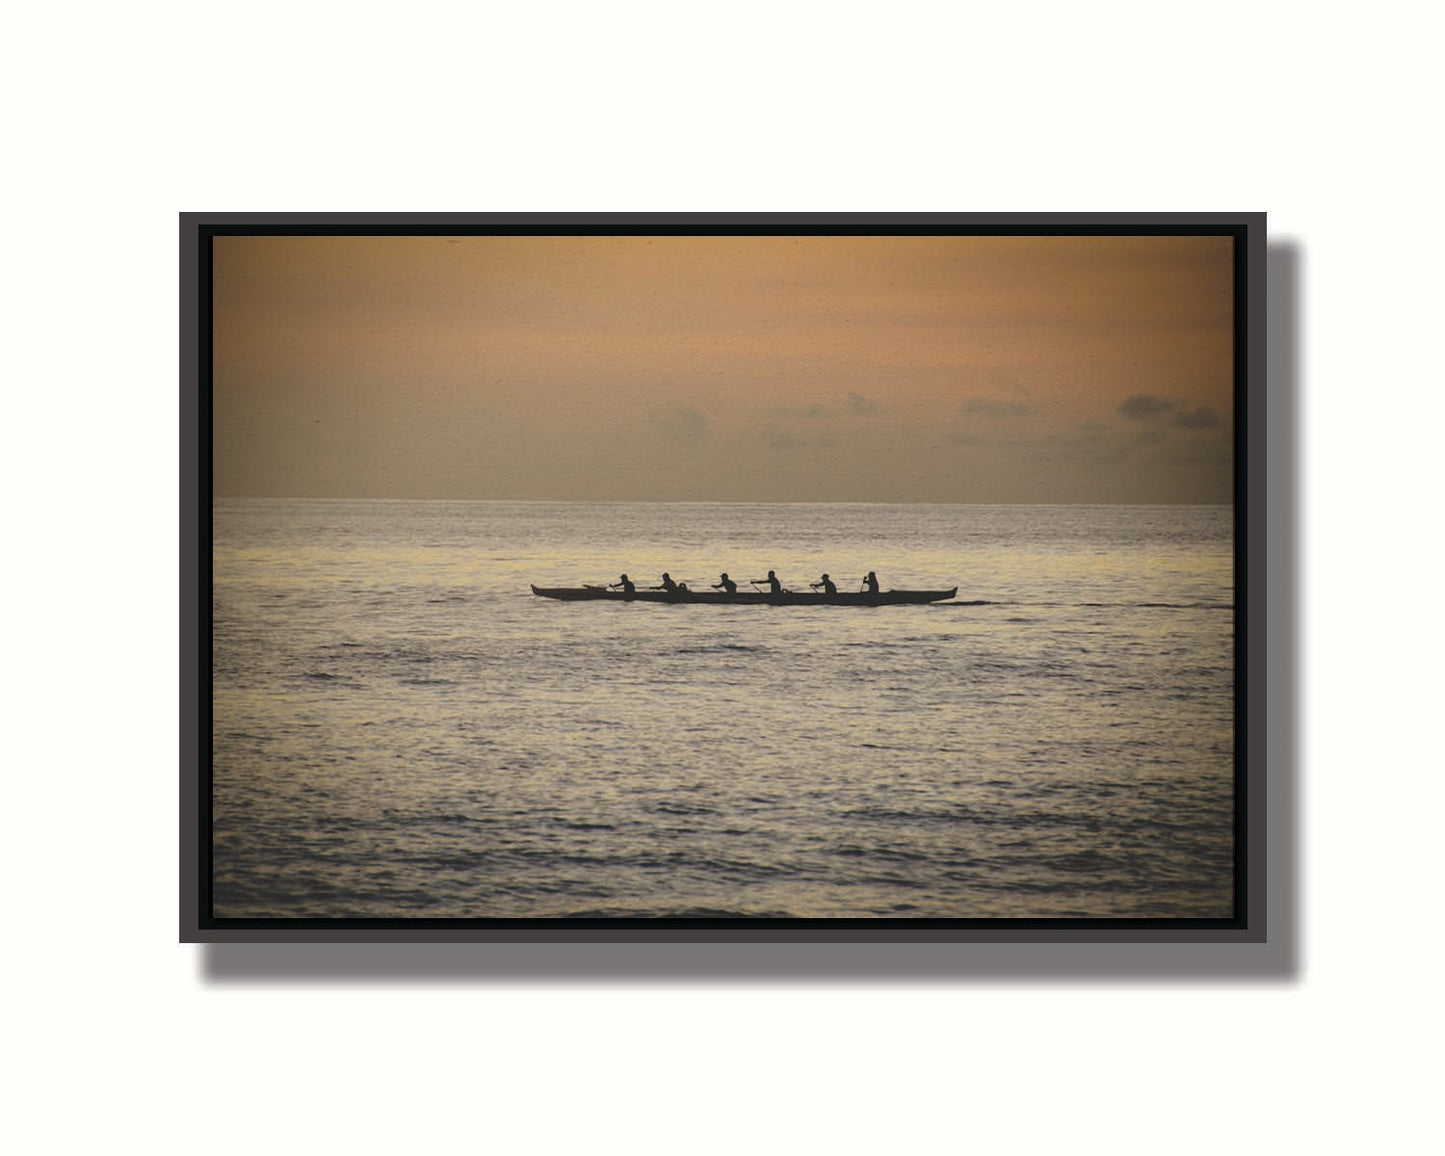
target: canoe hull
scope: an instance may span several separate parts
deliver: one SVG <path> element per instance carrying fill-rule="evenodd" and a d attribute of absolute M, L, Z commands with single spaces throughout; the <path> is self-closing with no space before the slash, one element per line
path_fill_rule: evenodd
<path fill-rule="evenodd" d="M 718 591 L 675 593 L 659 590 L 639 590 L 630 596 L 600 587 L 560 588 L 543 588 L 531 585 L 532 593 L 541 597 L 569 601 L 641 602 L 694 605 L 872 606 L 906 604 L 923 604 L 954 599 L 957 589 L 881 591 L 877 594 L 845 592 L 830 594 L 807 592 L 785 592 L 776 595 L 766 592 L 740 591 L 731 594 Z"/>

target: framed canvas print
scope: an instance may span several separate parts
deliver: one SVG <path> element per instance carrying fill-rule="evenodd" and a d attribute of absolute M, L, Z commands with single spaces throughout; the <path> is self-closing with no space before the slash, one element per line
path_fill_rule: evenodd
<path fill-rule="evenodd" d="M 184 941 L 469 940 L 542 938 L 1262 941 L 1265 917 L 1261 651 L 1250 618 L 1260 601 L 1264 330 L 1264 214 L 642 214 L 318 215 L 189 213 L 181 218 L 184 605 L 181 936 Z"/>

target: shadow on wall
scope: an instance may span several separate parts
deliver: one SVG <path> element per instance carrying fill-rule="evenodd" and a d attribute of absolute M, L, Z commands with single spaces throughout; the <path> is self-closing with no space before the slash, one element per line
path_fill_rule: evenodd
<path fill-rule="evenodd" d="M 1263 608 L 1255 592 L 1250 617 L 1264 632 L 1251 640 L 1249 750 L 1254 771 L 1268 771 L 1267 870 L 1268 942 L 1262 944 L 1116 943 L 1049 943 L 1047 932 L 1034 932 L 1034 942 L 993 943 L 681 942 L 568 942 L 568 932 L 549 942 L 437 944 L 418 943 L 204 944 L 200 958 L 201 979 L 208 984 L 325 983 L 471 984 L 632 983 L 658 984 L 841 983 L 929 984 L 1087 982 L 1107 983 L 1295 982 L 1300 965 L 1299 776 L 1300 467 L 1299 448 L 1301 254 L 1297 245 L 1286 240 L 1268 245 L 1267 379 L 1262 401 L 1256 396 L 1249 406 L 1251 441 L 1250 548 L 1256 556 L 1268 546 Z"/>

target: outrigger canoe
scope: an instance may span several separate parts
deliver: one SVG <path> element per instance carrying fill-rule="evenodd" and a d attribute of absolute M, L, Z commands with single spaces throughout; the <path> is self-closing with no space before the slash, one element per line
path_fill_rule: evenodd
<path fill-rule="evenodd" d="M 531 585 L 532 592 L 537 596 L 568 601 L 594 600 L 599 601 L 721 605 L 826 605 L 871 606 L 905 604 L 923 604 L 953 599 L 958 587 L 945 590 L 889 590 L 876 593 L 854 592 L 823 593 L 785 591 L 777 595 L 766 591 L 700 591 L 672 592 L 664 590 L 639 589 L 630 595 L 603 587 L 587 586 L 576 588 L 545 588 Z"/>

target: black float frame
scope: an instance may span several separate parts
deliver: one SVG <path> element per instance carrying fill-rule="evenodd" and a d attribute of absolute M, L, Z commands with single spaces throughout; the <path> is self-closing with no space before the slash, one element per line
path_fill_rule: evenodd
<path fill-rule="evenodd" d="M 1261 944 L 1277 940 L 1287 923 L 1269 879 L 1271 815 L 1266 735 L 1268 704 L 1266 585 L 1267 366 L 1281 364 L 1268 356 L 1266 215 L 1262 213 L 600 213 L 192 213 L 180 216 L 180 592 L 180 941 L 205 943 L 378 943 L 551 942 L 1176 943 Z M 1228 919 L 938 919 L 934 918 L 678 919 L 217 919 L 210 912 L 211 701 L 211 240 L 224 235 L 591 234 L 1122 235 L 1226 235 L 1234 238 L 1235 714 L 1235 903 Z"/>

